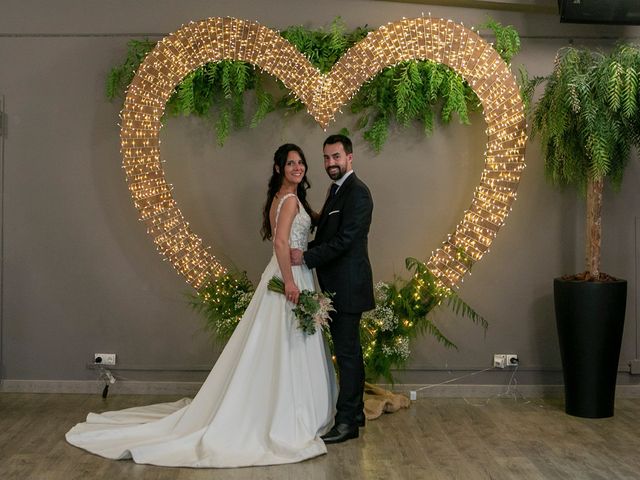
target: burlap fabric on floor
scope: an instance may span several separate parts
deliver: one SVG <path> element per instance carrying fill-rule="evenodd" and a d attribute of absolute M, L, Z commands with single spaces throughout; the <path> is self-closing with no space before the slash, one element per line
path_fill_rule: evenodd
<path fill-rule="evenodd" d="M 365 382 L 364 408 L 366 419 L 371 420 L 379 417 L 384 413 L 391 413 L 403 408 L 408 408 L 410 404 L 409 398 L 402 394 L 396 394 L 392 392 L 371 384 Z"/>

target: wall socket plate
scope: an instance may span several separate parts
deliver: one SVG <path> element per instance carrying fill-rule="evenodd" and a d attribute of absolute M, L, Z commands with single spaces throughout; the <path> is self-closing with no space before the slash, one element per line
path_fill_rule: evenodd
<path fill-rule="evenodd" d="M 115 365 L 116 363 L 116 354 L 114 353 L 95 353 L 94 356 L 94 364 L 109 365 Z"/>
<path fill-rule="evenodd" d="M 515 367 L 519 366 L 519 360 L 517 354 L 494 354 L 493 359 L 493 368 L 500 368 Z"/>

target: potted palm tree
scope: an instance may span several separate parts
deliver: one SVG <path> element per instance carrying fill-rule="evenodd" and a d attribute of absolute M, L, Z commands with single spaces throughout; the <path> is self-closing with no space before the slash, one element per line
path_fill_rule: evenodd
<path fill-rule="evenodd" d="M 545 160 L 545 175 L 555 185 L 576 187 L 586 198 L 586 272 L 554 279 L 554 299 L 565 386 L 565 411 L 571 415 L 593 418 L 613 416 L 616 380 L 625 314 L 627 282 L 602 273 L 600 269 L 603 189 L 607 179 L 615 190 L 619 187 L 633 146 L 638 147 L 640 138 L 638 84 L 640 68 L 640 51 L 636 45 L 619 45 L 609 54 L 567 46 L 559 51 L 551 75 L 542 79 L 534 79 L 533 83 L 546 82 L 543 94 L 533 109 L 532 137 L 539 136 Z"/>

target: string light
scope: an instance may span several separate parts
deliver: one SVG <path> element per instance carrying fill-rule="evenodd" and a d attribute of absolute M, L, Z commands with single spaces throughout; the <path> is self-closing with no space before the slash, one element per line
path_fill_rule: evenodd
<path fill-rule="evenodd" d="M 450 20 L 432 18 L 431 14 L 384 25 L 353 46 L 333 67 L 329 74 L 322 74 L 292 45 L 276 32 L 254 22 L 225 17 L 192 22 L 161 40 L 143 62 L 128 89 L 121 117 L 121 149 L 125 173 L 134 204 L 160 252 L 194 288 L 200 289 L 209 278 L 228 272 L 208 250 L 186 221 L 172 196 L 172 187 L 166 181 L 161 159 L 159 134 L 165 106 L 175 88 L 186 75 L 206 63 L 227 60 L 248 62 L 281 80 L 297 99 L 305 104 L 310 114 L 324 130 L 342 106 L 350 101 L 363 83 L 371 79 L 384 68 L 409 60 L 430 60 L 448 65 L 466 80 L 480 100 L 486 121 L 487 147 L 484 155 L 485 167 L 471 204 L 453 233 L 425 264 L 446 290 L 456 287 L 473 264 L 486 253 L 510 211 L 524 165 L 524 149 L 526 140 L 524 110 L 515 78 L 497 52 L 475 32 Z"/>

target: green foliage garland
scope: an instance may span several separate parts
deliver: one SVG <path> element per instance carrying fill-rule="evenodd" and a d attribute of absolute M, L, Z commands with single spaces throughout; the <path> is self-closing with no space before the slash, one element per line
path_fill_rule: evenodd
<path fill-rule="evenodd" d="M 397 278 L 393 283 L 378 283 L 375 287 L 376 308 L 363 315 L 360 330 L 367 380 L 372 382 L 381 377 L 393 383 L 392 370 L 405 367 L 410 354 L 409 341 L 421 334 L 428 333 L 447 348 L 457 348 L 453 342 L 447 338 L 428 315 L 437 307 L 444 305 L 458 315 L 469 319 L 486 330 L 488 325 L 485 319 L 478 314 L 453 291 L 438 286 L 435 278 L 423 263 L 413 258 L 406 258 L 406 268 L 414 273 L 409 281 Z M 250 301 L 254 288 L 245 273 L 228 273 L 211 282 L 198 292 L 189 296 L 191 305 L 205 316 L 207 328 L 219 340 L 226 342 L 233 332 Z"/>
<path fill-rule="evenodd" d="M 447 66 L 429 61 L 408 61 L 385 69 L 362 86 L 350 105 L 351 112 L 358 115 L 356 129 L 363 130 L 363 136 L 377 152 L 381 150 L 388 136 L 392 123 L 407 127 L 414 124 L 420 125 L 426 136 L 433 131 L 437 109 L 441 123 L 448 123 L 456 114 L 461 123 L 469 124 L 469 112 L 479 109 L 479 102 L 475 94 L 462 78 Z M 253 113 L 248 125 L 255 127 L 272 111 L 279 110 L 287 114 L 304 110 L 304 105 L 287 91 L 280 81 L 276 81 L 280 88 L 273 88 L 269 79 L 247 63 L 236 61 L 221 61 L 203 65 L 185 77 L 168 102 L 165 114 L 173 116 L 194 115 L 207 119 L 214 127 L 218 144 L 222 145 L 233 129 L 243 128 L 246 124 L 245 103 L 251 100 Z M 290 26 L 280 34 L 298 48 L 321 72 L 326 73 L 347 50 L 368 34 L 369 30 L 365 25 L 348 33 L 341 19 L 337 17 L 327 29 L 309 30 L 302 26 Z M 123 64 L 111 70 L 106 81 L 106 95 L 109 100 L 122 96 L 140 64 L 156 44 L 150 41 L 130 40 L 127 56 Z M 491 30 L 496 37 L 495 48 L 508 63 L 520 48 L 519 36 L 513 27 L 490 20 L 479 27 Z"/>

